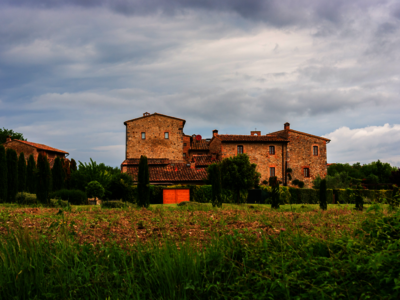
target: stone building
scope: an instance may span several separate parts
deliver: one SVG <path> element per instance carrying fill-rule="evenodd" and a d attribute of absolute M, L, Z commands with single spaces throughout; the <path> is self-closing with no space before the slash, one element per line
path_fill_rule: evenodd
<path fill-rule="evenodd" d="M 258 131 L 251 131 L 249 135 L 224 135 L 218 134 L 218 130 L 214 130 L 211 139 L 199 139 L 194 136 L 184 134 L 183 130 L 186 120 L 156 113 L 152 114 L 146 113 L 141 117 L 124 122 L 126 129 L 126 158 L 121 167 L 122 172 L 127 172 L 137 177 L 139 159 L 141 155 L 147 155 L 149 163 L 150 182 L 154 184 L 165 184 L 188 183 L 203 184 L 207 175 L 206 170 L 207 166 L 216 161 L 242 153 L 248 154 L 251 162 L 257 164 L 257 170 L 261 175 L 261 181 L 267 180 L 271 176 L 276 176 L 285 184 L 290 185 L 286 170 L 292 168 L 292 178 L 304 181 L 306 186 L 310 186 L 312 181 L 319 175 L 323 178 L 327 172 L 327 150 L 326 145 L 330 140 L 325 138 L 298 131 L 291 129 L 289 123 L 285 123 L 283 130 L 263 135 Z"/>
<path fill-rule="evenodd" d="M 13 141 L 9 136 L 6 141 L 3 145 L 6 149 L 10 148 L 15 150 L 19 156 L 21 152 L 23 152 L 27 161 L 30 155 L 32 154 L 36 162 L 38 157 L 40 153 L 43 155 L 47 155 L 51 168 L 54 163 L 55 158 L 58 157 L 65 159 L 70 154 L 67 152 L 41 144 L 25 141 L 14 139 Z"/>

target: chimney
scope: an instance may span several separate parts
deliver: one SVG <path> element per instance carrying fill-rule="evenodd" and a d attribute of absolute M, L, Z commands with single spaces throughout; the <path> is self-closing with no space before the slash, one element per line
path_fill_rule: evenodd
<path fill-rule="evenodd" d="M 7 136 L 6 141 L 7 142 L 11 142 L 12 141 L 11 136 Z"/>
<path fill-rule="evenodd" d="M 261 136 L 261 131 L 251 131 L 251 136 Z"/>
<path fill-rule="evenodd" d="M 218 136 L 218 130 L 216 129 L 211 132 L 213 132 L 213 136 L 214 138 L 217 134 Z"/>
<path fill-rule="evenodd" d="M 286 122 L 284 125 L 284 130 L 290 130 L 290 123 Z"/>
<path fill-rule="evenodd" d="M 151 114 L 147 112 L 146 112 L 142 114 L 144 115 L 142 116 L 149 116 Z"/>
<path fill-rule="evenodd" d="M 195 169 L 195 162 L 191 162 L 190 167 L 191 169 Z"/>

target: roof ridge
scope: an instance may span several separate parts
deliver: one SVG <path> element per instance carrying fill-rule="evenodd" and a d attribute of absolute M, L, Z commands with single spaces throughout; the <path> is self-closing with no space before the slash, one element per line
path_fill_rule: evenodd
<path fill-rule="evenodd" d="M 136 118 L 125 121 L 124 124 L 126 125 L 127 122 L 129 122 L 140 119 L 149 117 L 157 115 L 170 118 L 180 120 L 184 122 L 183 125 L 187 122 L 185 121 L 187 120 L 175 117 L 162 114 L 155 112 L 155 113 Z"/>

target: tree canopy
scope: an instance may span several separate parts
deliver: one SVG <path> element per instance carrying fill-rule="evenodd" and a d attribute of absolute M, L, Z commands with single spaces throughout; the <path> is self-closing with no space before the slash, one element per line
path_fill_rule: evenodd
<path fill-rule="evenodd" d="M 15 132 L 11 129 L 5 129 L 4 126 L 2 130 L 0 127 L 0 144 L 1 144 L 5 143 L 8 136 L 11 136 L 12 139 L 15 139 L 27 141 L 24 138 L 22 133 Z"/>

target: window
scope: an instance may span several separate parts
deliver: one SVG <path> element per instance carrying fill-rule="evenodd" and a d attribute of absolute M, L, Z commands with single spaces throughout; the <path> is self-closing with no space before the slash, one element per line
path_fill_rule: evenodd
<path fill-rule="evenodd" d="M 305 168 L 303 169 L 304 175 L 304 177 L 310 177 L 310 172 L 309 168 Z"/>
<path fill-rule="evenodd" d="M 186 157 L 186 153 L 183 153 L 183 157 Z"/>
<path fill-rule="evenodd" d="M 144 139 L 146 139 L 146 133 L 144 132 L 141 133 L 141 138 Z"/>
<path fill-rule="evenodd" d="M 318 156 L 318 146 L 313 146 L 313 154 L 314 156 Z"/>
<path fill-rule="evenodd" d="M 164 135 L 165 139 L 169 139 L 169 132 L 165 132 Z"/>
<path fill-rule="evenodd" d="M 269 153 L 270 155 L 274 155 L 275 153 L 275 146 L 269 146 Z"/>
<path fill-rule="evenodd" d="M 275 167 L 270 167 L 270 177 L 271 177 L 275 176 Z"/>
<path fill-rule="evenodd" d="M 237 146 L 237 154 L 243 154 L 243 147 L 244 146 L 241 145 Z"/>
<path fill-rule="evenodd" d="M 187 143 L 184 143 L 183 146 L 186 147 L 187 145 Z"/>

